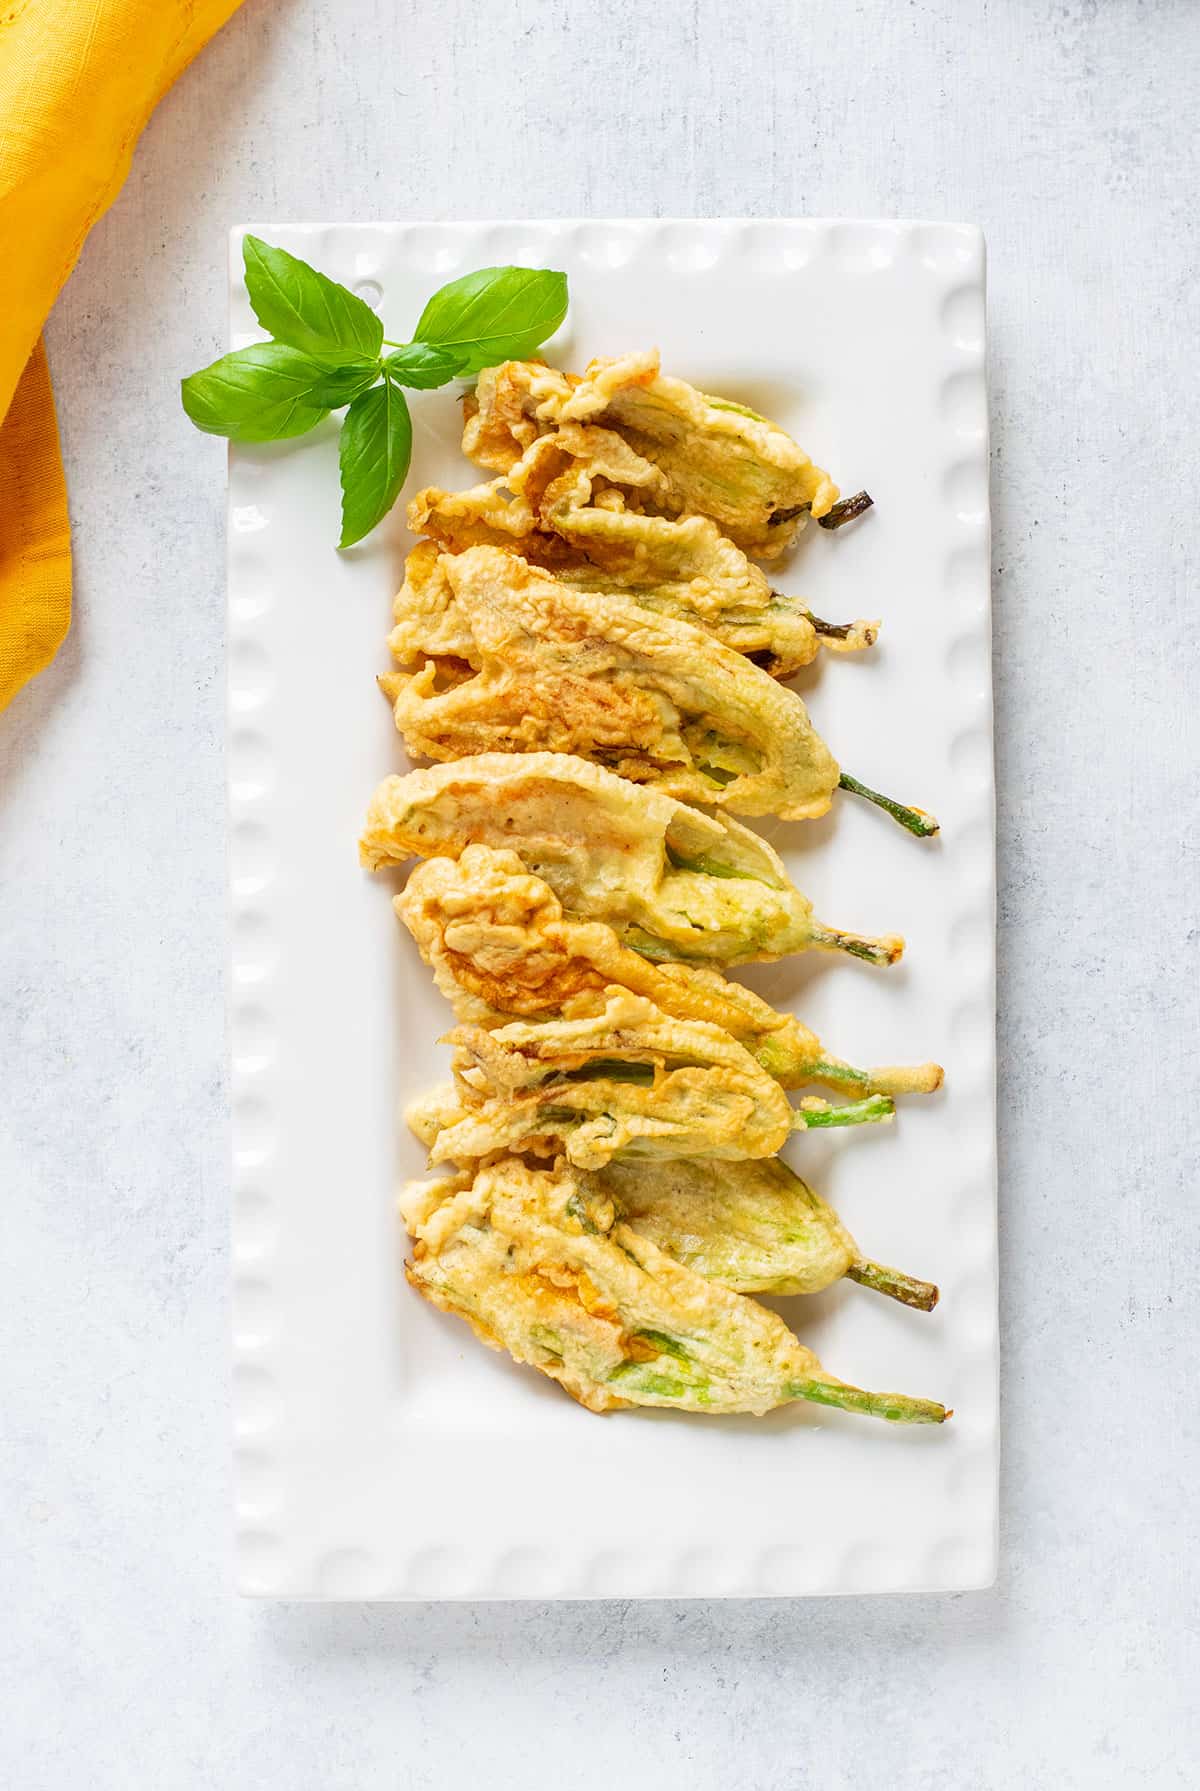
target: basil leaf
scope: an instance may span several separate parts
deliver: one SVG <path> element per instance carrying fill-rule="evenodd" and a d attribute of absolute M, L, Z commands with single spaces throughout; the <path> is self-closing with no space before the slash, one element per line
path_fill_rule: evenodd
<path fill-rule="evenodd" d="M 301 435 L 314 427 L 328 413 L 329 403 L 320 396 L 330 368 L 288 345 L 273 342 L 253 345 L 230 353 L 181 382 L 182 405 L 190 419 L 200 430 L 245 442 L 262 442 Z"/>
<path fill-rule="evenodd" d="M 339 548 L 350 547 L 367 535 L 392 507 L 407 474 L 411 457 L 412 429 L 407 403 L 400 388 L 385 377 L 384 383 L 354 399 L 346 415 L 340 437 L 339 458 L 342 492 L 342 528 Z"/>
<path fill-rule="evenodd" d="M 384 332 L 380 318 L 360 297 L 296 257 L 249 234 L 243 240 L 246 289 L 258 323 L 276 339 L 317 356 L 338 361 L 378 357 Z"/>
<path fill-rule="evenodd" d="M 463 358 L 460 352 L 428 342 L 415 341 L 400 348 L 385 358 L 384 365 L 387 372 L 397 383 L 420 389 L 433 389 L 448 383 L 460 369 Z"/>
<path fill-rule="evenodd" d="M 512 266 L 479 270 L 441 288 L 426 305 L 414 334 L 415 339 L 460 351 L 463 358 L 460 371 L 471 374 L 505 359 L 524 358 L 541 344 L 561 323 L 567 312 L 567 283 L 565 273 Z"/>
<path fill-rule="evenodd" d="M 309 402 L 322 404 L 330 409 L 337 409 L 347 404 L 378 381 L 381 369 L 378 361 L 357 363 L 335 368 L 321 366 L 321 377 L 309 395 Z"/>

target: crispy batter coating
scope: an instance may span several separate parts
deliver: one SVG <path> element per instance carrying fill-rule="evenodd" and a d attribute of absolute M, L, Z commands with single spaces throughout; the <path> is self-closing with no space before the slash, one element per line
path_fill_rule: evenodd
<path fill-rule="evenodd" d="M 786 1089 L 811 1082 L 862 1093 L 928 1092 L 941 1084 L 941 1067 L 929 1063 L 904 1069 L 858 1070 L 825 1052 L 818 1037 L 791 1015 L 781 1014 L 751 990 L 706 966 L 652 962 L 623 944 L 608 923 L 570 918 L 549 883 L 527 871 L 518 853 L 471 844 L 458 859 L 434 858 L 416 868 L 394 905 L 460 1022 L 496 1027 L 512 1016 L 543 1021 L 587 1008 L 607 986 L 620 986 L 651 1001 L 664 1013 L 676 1019 L 706 1021 L 724 1028 Z"/>
<path fill-rule="evenodd" d="M 818 1292 L 846 1276 L 913 1307 L 931 1311 L 938 1299 L 937 1287 L 866 1259 L 834 1211 L 779 1157 L 730 1163 L 709 1160 L 617 1161 L 578 1178 L 588 1198 L 611 1201 L 619 1217 L 660 1249 L 704 1277 L 738 1292 L 798 1295 Z"/>
<path fill-rule="evenodd" d="M 836 1107 L 809 1096 L 793 1111 L 780 1087 L 745 1048 L 720 1027 L 707 1022 L 675 1020 L 644 999 L 614 985 L 592 1000 L 576 1002 L 564 1018 L 546 1021 L 515 1020 L 496 1028 L 463 1026 L 452 1031 L 454 1085 L 417 1101 L 406 1116 L 436 1162 L 479 1160 L 504 1150 L 527 1150 L 544 1155 L 563 1151 L 574 1165 L 593 1168 L 619 1155 L 676 1157 L 688 1154 L 729 1160 L 774 1155 L 792 1130 L 886 1121 L 895 1113 L 891 1097 L 877 1095 Z"/>
<path fill-rule="evenodd" d="M 455 1100 L 438 1107 L 423 1099 L 410 1118 L 435 1162 L 479 1160 L 503 1150 L 530 1149 L 556 1155 L 561 1148 L 578 1167 L 596 1167 L 620 1155 L 700 1155 L 727 1159 L 774 1155 L 803 1116 L 793 1112 L 782 1089 L 744 1048 L 718 1025 L 672 1019 L 645 999 L 615 987 L 607 990 L 602 1005 L 567 1019 L 544 1022 L 514 1021 L 495 1029 L 461 1025 L 447 1036 L 454 1048 Z"/>
<path fill-rule="evenodd" d="M 406 557 L 405 581 L 393 604 L 394 627 L 388 638 L 389 650 L 397 663 L 406 666 L 426 654 L 442 665 L 448 679 L 457 661 L 460 676 L 466 677 L 473 668 L 471 657 L 476 647 L 469 620 L 458 604 L 446 573 L 450 560 L 433 541 L 424 540 Z"/>
<path fill-rule="evenodd" d="M 419 622 L 428 609 L 424 587 L 391 639 L 405 631 L 404 649 L 421 667 L 381 680 L 393 702 L 396 725 L 413 754 L 445 761 L 491 751 L 554 751 L 596 760 L 634 782 L 653 783 L 672 796 L 753 816 L 774 814 L 786 819 L 816 818 L 829 810 L 841 770 L 814 729 L 801 698 L 740 655 L 687 623 L 652 614 L 620 595 L 578 591 L 512 553 L 481 545 L 439 563 L 471 638 L 465 654 L 436 655 L 446 633 L 440 607 L 426 631 Z M 472 670 L 461 676 L 463 656 Z"/>
<path fill-rule="evenodd" d="M 566 1170 L 537 1171 L 511 1157 L 467 1175 L 408 1185 L 400 1206 L 414 1243 L 407 1279 L 432 1303 L 465 1319 L 484 1342 L 545 1373 L 590 1410 L 599 1412 L 634 1404 L 701 1413 L 763 1413 L 783 1403 L 806 1399 L 895 1421 L 940 1423 L 949 1415 L 942 1405 L 901 1395 L 868 1393 L 835 1380 L 772 1312 L 679 1264 L 615 1216 L 611 1202 L 591 1197 Z"/>
<path fill-rule="evenodd" d="M 649 957 L 731 964 L 772 959 L 804 948 L 840 949 L 882 964 L 896 961 L 904 943 L 894 936 L 873 940 L 823 927 L 813 916 L 810 903 L 792 886 L 776 853 L 758 836 L 727 816 L 702 813 L 654 789 L 639 787 L 590 762 L 562 753 L 488 754 L 384 779 L 372 800 L 360 846 L 363 863 L 371 870 L 419 857 L 458 856 L 472 843 L 512 849 L 530 871 L 546 880 L 572 917 L 605 920 L 629 946 Z"/>
<path fill-rule="evenodd" d="M 514 551 L 581 590 L 619 593 L 656 612 L 700 627 L 728 646 L 753 658 L 772 675 L 785 680 L 814 658 L 820 646 L 843 652 L 862 650 L 878 637 L 879 621 L 860 621 L 836 627 L 815 621 L 801 600 L 773 589 L 763 572 L 704 515 L 665 517 L 647 510 L 656 470 L 629 450 L 612 432 L 572 423 L 537 439 L 501 478 L 459 493 L 428 487 L 409 504 L 408 521 L 413 533 L 429 535 L 450 553 L 483 543 Z M 404 593 L 396 604 L 401 618 Z"/>
<path fill-rule="evenodd" d="M 614 432 L 664 476 L 652 506 L 665 515 L 701 514 L 712 518 L 732 541 L 757 558 L 774 560 L 790 545 L 809 514 L 824 516 L 839 498 L 837 487 L 782 430 L 757 413 L 660 374 L 657 351 L 591 362 L 580 379 L 531 362 L 510 362 L 480 374 L 473 402 L 468 405 L 463 451 L 480 466 L 506 473 L 537 437 L 570 422 L 597 425 Z"/>
<path fill-rule="evenodd" d="M 691 1160 L 651 1163 L 613 1163 L 583 1178 L 583 1186 L 592 1198 L 609 1198 L 621 1218 L 660 1249 L 704 1277 L 738 1292 L 766 1292 L 778 1295 L 815 1293 L 836 1282 L 860 1259 L 859 1249 L 834 1212 L 777 1157 L 735 1164 Z"/>
<path fill-rule="evenodd" d="M 661 376 L 653 353 L 591 363 L 578 379 L 529 361 L 485 370 L 467 407 L 464 450 L 499 477 L 466 493 L 423 492 L 410 507 L 411 526 L 430 535 L 410 556 L 389 642 L 400 671 L 382 680 L 409 750 L 442 763 L 379 787 L 360 846 L 369 868 L 425 857 L 396 906 L 456 1009 L 451 1084 L 414 1103 L 407 1118 L 436 1161 L 469 1165 L 462 1173 L 408 1189 L 401 1207 L 415 1242 L 407 1278 L 431 1302 L 466 1318 L 484 1341 L 538 1367 L 593 1410 L 640 1403 L 688 1411 L 759 1413 L 800 1398 L 905 1422 L 943 1422 L 942 1405 L 844 1385 L 745 1291 L 812 1292 L 847 1274 L 912 1305 L 933 1306 L 938 1290 L 863 1259 L 837 1218 L 775 1155 L 792 1130 L 890 1118 L 890 1088 L 937 1087 L 938 1066 L 870 1073 L 829 1058 L 809 1030 L 713 969 L 815 946 L 891 963 L 903 945 L 822 928 L 769 845 L 742 826 L 687 802 L 797 820 L 826 812 L 841 774 L 797 697 L 777 684 L 827 645 L 847 651 L 874 641 L 877 624 L 828 625 L 776 590 L 747 556 L 776 559 L 811 515 L 828 515 L 838 490 L 783 431 L 755 413 Z M 793 1110 L 783 1090 L 814 1080 L 867 1097 L 840 1108 L 810 1098 Z M 911 813 L 864 789 L 914 831 Z"/>

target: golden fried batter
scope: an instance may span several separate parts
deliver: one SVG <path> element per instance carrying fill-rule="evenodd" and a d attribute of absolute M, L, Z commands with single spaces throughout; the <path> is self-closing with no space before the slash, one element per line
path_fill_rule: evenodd
<path fill-rule="evenodd" d="M 742 1293 L 810 1294 L 846 1276 L 913 1307 L 931 1311 L 938 1299 L 937 1287 L 866 1259 L 835 1213 L 779 1157 L 728 1163 L 709 1160 L 616 1161 L 578 1178 L 589 1199 L 611 1199 L 618 1215 L 643 1237 L 705 1278 Z"/>
<path fill-rule="evenodd" d="M 786 1089 L 812 1082 L 859 1093 L 927 1092 L 941 1085 L 941 1067 L 929 1063 L 901 1069 L 858 1070 L 825 1052 L 818 1037 L 791 1015 L 780 1014 L 751 990 L 704 966 L 653 962 L 625 946 L 607 923 L 569 918 L 549 883 L 527 871 L 518 853 L 470 844 L 458 860 L 437 857 L 416 868 L 394 905 L 461 1022 L 495 1027 L 511 1016 L 545 1021 L 586 1007 L 607 986 L 618 985 L 653 1002 L 663 1013 L 680 1020 L 702 1020 L 723 1027 Z"/>
<path fill-rule="evenodd" d="M 470 1160 L 542 1140 L 561 1141 L 570 1160 L 580 1166 L 600 1165 L 622 1152 L 766 1156 L 778 1150 L 791 1132 L 792 1111 L 782 1090 L 722 1028 L 705 1023 L 673 1021 L 645 1000 L 614 988 L 599 1012 L 550 1023 L 515 1021 L 496 1029 L 460 1027 L 449 1035 L 462 1115 L 433 1138 L 430 1152 L 435 1162 Z"/>
<path fill-rule="evenodd" d="M 597 760 L 632 781 L 652 783 L 677 798 L 729 808 L 733 813 L 811 819 L 828 812 L 841 770 L 810 723 L 802 700 L 739 654 L 685 623 L 649 612 L 619 595 L 576 591 L 512 553 L 481 545 L 439 563 L 472 641 L 453 640 L 453 655 L 436 656 L 447 632 L 441 603 L 423 629 L 429 610 L 427 586 L 414 593 L 414 614 L 399 618 L 391 640 L 420 661 L 420 669 L 381 680 L 394 704 L 395 723 L 413 754 L 447 761 L 489 751 L 554 751 Z M 463 657 L 472 675 L 461 675 Z"/>
<path fill-rule="evenodd" d="M 660 517 L 644 508 L 654 489 L 643 475 L 657 470 L 638 458 L 610 431 L 573 424 L 537 438 L 501 479 L 456 494 L 429 487 L 409 503 L 408 522 L 414 533 L 429 535 L 451 553 L 484 543 L 512 550 L 581 590 L 621 593 L 646 608 L 701 628 L 783 680 L 811 661 L 821 645 L 832 651 L 857 651 L 875 642 L 879 621 L 834 625 L 815 619 L 801 600 L 773 589 L 763 572 L 705 516 Z"/>
<path fill-rule="evenodd" d="M 572 917 L 606 920 L 626 944 L 648 957 L 732 964 L 766 960 L 807 948 L 843 950 L 877 963 L 894 963 L 904 945 L 896 936 L 871 939 L 822 927 L 767 842 L 727 816 L 703 813 L 653 789 L 637 787 L 599 766 L 563 753 L 488 754 L 384 779 L 371 804 L 360 846 L 363 864 L 373 870 L 414 857 L 457 856 L 472 842 L 513 849 L 529 871 L 545 879 Z"/>
<path fill-rule="evenodd" d="M 832 1378 L 775 1315 L 747 1298 L 704 1280 L 615 1217 L 611 1202 L 590 1198 L 570 1173 L 535 1171 L 512 1158 L 467 1175 L 408 1185 L 400 1205 L 414 1244 L 407 1279 L 432 1303 L 467 1320 L 482 1341 L 547 1374 L 587 1408 L 598 1412 L 629 1405 L 658 1406 L 699 1413 L 763 1413 L 785 1402 L 809 1400 L 894 1421 L 941 1423 L 949 1414 L 941 1404 L 902 1395 L 868 1393 Z"/>
<path fill-rule="evenodd" d="M 756 557 L 772 561 L 788 547 L 810 513 L 819 518 L 834 507 L 839 490 L 779 427 L 744 407 L 702 393 L 681 381 L 660 376 L 657 352 L 592 361 L 579 379 L 532 362 L 510 362 L 481 374 L 468 412 L 462 447 L 471 460 L 496 472 L 507 472 L 537 437 L 570 422 L 597 425 L 618 433 L 632 449 L 659 469 L 666 485 L 655 495 L 654 508 L 666 515 L 698 514 L 711 517 L 731 540 Z"/>
<path fill-rule="evenodd" d="M 891 963 L 903 945 L 822 928 L 767 843 L 737 823 L 688 803 L 795 820 L 824 814 L 840 781 L 922 836 L 937 823 L 841 774 L 797 696 L 779 684 L 826 644 L 847 651 L 874 642 L 877 623 L 822 624 L 750 562 L 781 555 L 811 513 L 834 524 L 871 500 L 836 507 L 837 489 L 782 430 L 752 411 L 661 376 L 655 353 L 592 362 L 579 378 L 527 361 L 484 370 L 466 407 L 465 452 L 498 477 L 461 494 L 428 489 L 409 506 L 410 525 L 430 536 L 410 556 L 389 642 L 399 670 L 382 681 L 409 750 L 442 763 L 380 786 L 360 846 L 369 868 L 424 857 L 395 906 L 455 1009 L 451 1084 L 412 1104 L 407 1119 L 436 1162 L 465 1165 L 461 1173 L 407 1189 L 401 1208 L 415 1243 L 407 1278 L 432 1303 L 463 1316 L 485 1342 L 541 1369 L 594 1411 L 635 1403 L 699 1412 L 752 1412 L 803 1399 L 904 1422 L 940 1423 L 950 1414 L 935 1402 L 863 1391 L 835 1380 L 748 1291 L 813 1292 L 846 1275 L 914 1306 L 932 1307 L 937 1289 L 863 1258 L 838 1217 L 775 1155 L 792 1131 L 890 1119 L 893 1091 L 936 1088 L 938 1066 L 864 1072 L 825 1054 L 815 1035 L 715 969 L 815 946 Z M 793 1109 L 783 1090 L 814 1081 L 864 1097 L 838 1108 L 809 1096 Z"/>
<path fill-rule="evenodd" d="M 879 1095 L 837 1108 L 812 1098 L 793 1111 L 780 1087 L 745 1048 L 720 1027 L 707 1022 L 677 1020 L 622 988 L 610 987 L 603 998 L 562 1019 L 542 1022 L 513 1021 L 494 1029 L 464 1025 L 451 1032 L 455 1088 L 418 1101 L 408 1119 L 436 1162 L 478 1160 L 504 1150 L 563 1151 L 577 1167 L 595 1167 L 619 1155 L 739 1158 L 774 1155 L 793 1130 L 889 1120 L 894 1110 L 890 1097 Z"/>

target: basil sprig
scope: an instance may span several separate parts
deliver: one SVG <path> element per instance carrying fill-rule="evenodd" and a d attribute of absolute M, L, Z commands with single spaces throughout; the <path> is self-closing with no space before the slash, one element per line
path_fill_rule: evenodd
<path fill-rule="evenodd" d="M 567 307 L 566 276 L 542 270 L 512 267 L 480 270 L 444 286 L 428 301 L 414 333 L 418 341 L 435 344 L 461 356 L 461 372 L 472 374 L 506 359 L 522 359 L 532 352 L 562 323 Z"/>
<path fill-rule="evenodd" d="M 339 446 L 342 505 L 341 549 L 361 541 L 392 507 L 408 473 L 413 426 L 402 388 L 432 389 L 507 359 L 526 358 L 563 322 L 568 304 L 566 276 L 561 272 L 512 266 L 479 270 L 441 288 L 427 303 L 410 342 L 387 342 L 379 316 L 358 295 L 287 252 L 248 234 L 243 241 L 246 289 L 256 318 L 273 339 L 231 352 L 180 383 L 184 410 L 198 429 L 239 441 L 258 443 L 304 435 L 332 411 L 348 405 Z"/>
<path fill-rule="evenodd" d="M 247 293 L 257 321 L 273 337 L 319 358 L 330 359 L 336 364 L 355 356 L 370 360 L 379 355 L 383 337 L 382 321 L 362 298 L 287 252 L 248 234 L 242 242 Z"/>
<path fill-rule="evenodd" d="M 401 388 L 386 376 L 383 382 L 358 396 L 348 408 L 339 440 L 339 461 L 343 499 L 340 547 L 347 547 L 365 536 L 392 507 L 407 474 L 411 455 L 412 429 L 410 413 Z"/>

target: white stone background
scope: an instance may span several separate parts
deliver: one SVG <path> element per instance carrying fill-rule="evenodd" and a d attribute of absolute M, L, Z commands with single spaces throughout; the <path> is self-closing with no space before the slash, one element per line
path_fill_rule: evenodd
<path fill-rule="evenodd" d="M 561 0 L 420 8 L 387 0 L 250 0 L 150 123 L 122 197 L 94 232 L 49 327 L 77 551 L 76 623 L 58 662 L 0 718 L 2 1293 L 4 1545 L 0 1568 L 0 1781 L 18 1791 L 579 1787 L 944 1788 L 1191 1786 L 1197 1782 L 1197 1067 L 1196 387 L 1200 10 L 1192 0 L 867 0 L 824 9 L 776 0 L 695 0 L 627 12 Z M 954 1597 L 762 1603 L 306 1607 L 241 1604 L 229 1594 L 226 1416 L 227 1116 L 223 1058 L 223 448 L 194 434 L 178 407 L 177 378 L 224 346 L 225 230 L 234 220 L 660 214 L 921 216 L 979 221 L 989 236 L 999 800 L 1004 1437 L 1002 1571 L 995 1591 Z"/>

